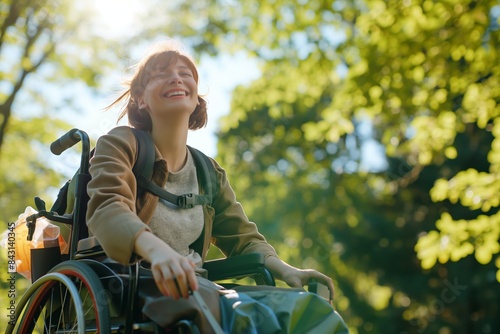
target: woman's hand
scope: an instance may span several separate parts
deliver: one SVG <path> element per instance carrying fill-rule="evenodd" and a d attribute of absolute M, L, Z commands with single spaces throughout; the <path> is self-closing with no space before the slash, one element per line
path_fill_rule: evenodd
<path fill-rule="evenodd" d="M 323 284 L 329 288 L 333 301 L 334 295 L 334 286 L 331 278 L 313 269 L 299 269 L 289 265 L 278 258 L 273 256 L 271 256 L 266 259 L 265 265 L 277 279 L 279 279 L 283 281 L 291 287 L 296 287 L 301 288 L 306 285 L 311 281 L 314 280 Z"/>
<path fill-rule="evenodd" d="M 334 296 L 334 287 L 333 282 L 331 278 L 315 270 L 309 269 L 302 269 L 292 268 L 284 275 L 283 279 L 289 286 L 294 287 L 302 287 L 312 281 L 316 281 L 323 284 L 327 286 L 331 292 L 332 301 Z"/>
<path fill-rule="evenodd" d="M 134 247 L 134 252 L 151 263 L 151 270 L 156 284 L 161 292 L 166 296 L 170 296 L 175 299 L 184 298 L 188 298 L 190 289 L 194 290 L 198 290 L 198 283 L 195 272 L 195 264 L 189 259 L 181 255 L 174 250 L 167 244 L 153 234 L 147 231 L 142 231 L 136 239 Z"/>

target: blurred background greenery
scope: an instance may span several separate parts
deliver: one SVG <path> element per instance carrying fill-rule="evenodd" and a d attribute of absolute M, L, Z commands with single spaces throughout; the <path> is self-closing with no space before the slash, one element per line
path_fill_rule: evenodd
<path fill-rule="evenodd" d="M 200 0 L 195 2 L 144 0 L 125 36 L 118 38 L 95 29 L 96 9 L 71 0 L 0 0 L 0 216 L 5 225 L 16 218 L 37 194 L 50 198 L 65 176 L 40 151 L 74 124 L 60 115 L 69 108 L 78 108 L 78 97 L 70 87 L 78 85 L 96 94 L 110 73 L 123 68 L 123 63 L 135 47 L 166 36 L 178 39 L 198 57 L 243 53 L 258 63 L 261 76 L 232 90 L 230 112 L 218 121 L 218 161 L 226 168 L 234 188 L 249 215 L 276 248 L 283 259 L 296 266 L 319 269 L 333 278 L 336 286 L 336 306 L 354 333 L 500 333 L 500 212 L 500 125 L 499 0 L 442 0 L 343 0 L 268 0 L 264 1 Z M 7 271 L 1 269 L 1 310 L 7 305 Z M 104 20 L 130 19 L 109 7 Z M 19 292 L 28 283 L 19 278 Z M 1 266 L 6 268 L 4 251 Z"/>

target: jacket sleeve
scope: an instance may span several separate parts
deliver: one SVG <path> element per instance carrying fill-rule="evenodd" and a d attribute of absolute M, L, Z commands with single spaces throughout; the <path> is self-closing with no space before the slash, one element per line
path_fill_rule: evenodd
<path fill-rule="evenodd" d="M 216 175 L 218 176 L 220 188 L 217 196 L 214 202 L 215 215 L 214 219 L 212 235 L 215 244 L 227 257 L 250 253 L 261 253 L 267 256 L 277 256 L 275 249 L 268 243 L 263 235 L 259 233 L 256 223 L 250 222 L 244 211 L 242 206 L 237 200 L 234 192 L 229 183 L 225 170 L 212 160 L 216 170 Z"/>
<path fill-rule="evenodd" d="M 90 199 L 87 212 L 87 223 L 90 233 L 95 236 L 106 253 L 110 258 L 122 264 L 126 265 L 134 261 L 133 249 L 135 240 L 139 233 L 144 230 L 149 230 L 148 226 L 142 222 L 136 213 L 136 179 L 132 171 L 136 158 L 137 150 L 136 139 L 130 128 L 123 126 L 112 130 L 106 135 L 100 137 L 96 145 L 95 152 L 90 165 L 91 180 L 88 185 L 87 190 Z"/>

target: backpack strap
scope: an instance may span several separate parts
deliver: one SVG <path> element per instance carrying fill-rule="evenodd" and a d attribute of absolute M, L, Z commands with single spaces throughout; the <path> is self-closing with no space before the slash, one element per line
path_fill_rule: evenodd
<path fill-rule="evenodd" d="M 139 179 L 143 178 L 150 181 L 152 178 L 155 159 L 155 148 L 153 140 L 149 132 L 135 128 L 130 128 L 136 137 L 137 145 L 137 158 L 132 170 L 138 182 L 137 195 L 139 198 L 143 194 L 146 189 L 139 185 Z"/>
<path fill-rule="evenodd" d="M 153 171 L 155 154 L 154 143 L 149 132 L 133 128 L 131 128 L 137 139 L 137 159 L 132 171 L 136 177 L 138 190 L 138 196 L 142 195 L 145 190 L 181 208 L 191 208 L 197 205 L 201 205 L 212 204 L 214 197 L 214 184 L 216 181 L 215 171 L 213 165 L 207 156 L 198 150 L 188 146 L 197 166 L 197 172 L 203 186 L 205 193 L 204 195 L 190 193 L 182 195 L 176 195 L 169 192 L 152 181 L 151 182 Z"/>
<path fill-rule="evenodd" d="M 190 146 L 188 146 L 197 167 L 197 173 L 202 185 L 204 192 L 205 196 L 207 196 L 210 204 L 212 204 L 218 192 L 218 184 L 214 166 L 212 162 L 209 157 L 199 150 Z"/>

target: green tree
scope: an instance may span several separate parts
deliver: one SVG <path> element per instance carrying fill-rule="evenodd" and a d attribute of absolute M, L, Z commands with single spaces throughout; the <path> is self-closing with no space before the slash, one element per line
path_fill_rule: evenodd
<path fill-rule="evenodd" d="M 52 171 L 54 166 L 49 161 L 48 145 L 65 131 L 69 130 L 70 125 L 57 120 L 58 113 L 79 110 L 72 102 L 75 96 L 76 86 L 79 81 L 90 88 L 99 85 L 101 76 L 114 65 L 117 55 L 109 50 L 119 51 L 118 43 L 109 41 L 93 28 L 90 12 L 91 8 L 68 0 L 18 1 L 5 0 L 0 2 L 0 55 L 2 62 L 0 69 L 0 158 L 1 165 L 0 202 L 1 217 L 4 221 L 14 219 L 33 196 L 46 194 L 51 186 L 57 186 L 61 179 Z"/>
<path fill-rule="evenodd" d="M 358 123 L 355 133 L 340 138 L 336 143 L 307 141 L 301 127 L 304 122 L 320 116 L 323 106 L 321 102 L 307 107 L 303 106 L 304 97 L 298 97 L 296 102 L 290 105 L 290 113 L 277 119 L 270 116 L 270 106 L 252 102 L 273 87 L 274 81 L 264 78 L 247 87 L 240 87 L 234 92 L 233 111 L 240 108 L 249 110 L 236 126 L 224 128 L 224 124 L 234 124 L 234 117 L 231 113 L 224 120 L 219 142 L 219 160 L 227 169 L 233 186 L 249 215 L 259 226 L 284 259 L 297 266 L 317 268 L 335 279 L 337 287 L 336 307 L 352 326 L 353 332 L 402 332 L 415 333 L 444 331 L 459 332 L 465 328 L 482 332 L 481 326 L 490 326 L 496 323 L 495 317 L 489 314 L 475 321 L 471 320 L 472 309 L 479 313 L 491 309 L 487 298 L 475 298 L 486 291 L 492 296 L 498 293 L 490 280 L 492 265 L 478 269 L 477 264 L 468 260 L 457 266 L 439 265 L 424 274 L 414 252 L 414 246 L 418 236 L 423 231 L 431 229 L 443 209 L 463 216 L 469 214 L 458 206 L 434 205 L 429 195 L 434 181 L 443 173 L 453 174 L 473 161 L 478 168 L 485 168 L 487 151 L 471 148 L 464 135 L 456 144 L 460 157 L 441 166 L 433 164 L 422 168 L 415 176 L 412 168 L 403 157 L 390 158 L 388 168 L 380 173 L 356 173 L 359 159 L 355 143 L 362 147 L 367 139 Z M 491 138 L 483 138 L 480 147 L 486 147 Z M 449 291 L 449 285 L 459 286 L 455 294 Z"/>
<path fill-rule="evenodd" d="M 50 85 L 59 88 L 72 81 L 81 81 L 90 87 L 95 87 L 99 81 L 99 75 L 111 66 L 116 56 L 107 50 L 118 44 L 102 38 L 100 32 L 93 30 L 90 10 L 91 9 L 68 0 L 44 0 L 40 1 L 18 0 L 1 0 L 0 5 L 0 54 L 2 61 L 0 76 L 2 87 L 0 94 L 0 150 L 8 131 L 8 126 L 11 116 L 17 114 L 25 116 L 28 111 L 50 108 L 64 108 L 59 104 L 49 101 Z M 62 99 L 56 102 L 69 104 L 69 100 Z M 23 98 L 24 104 L 18 100 Z M 112 48 L 116 51 L 120 48 Z"/>
<path fill-rule="evenodd" d="M 69 124 L 58 119 L 61 112 L 75 111 L 79 108 L 74 104 L 75 92 L 79 91 L 75 86 L 97 87 L 100 83 L 101 76 L 114 66 L 123 42 L 108 40 L 102 32 L 95 30 L 91 10 L 86 3 L 68 0 L 0 0 L 0 7 L 0 218 L 5 230 L 7 221 L 14 221 L 27 205 L 34 205 L 32 198 L 36 195 L 48 200 L 49 204 L 57 187 L 61 184 L 61 175 L 51 157 L 48 147 L 51 142 L 71 128 Z M 2 294 L 1 308 L 4 309 L 4 302 L 8 302 L 5 290 L 8 286 L 6 272 L 2 270 L 0 287 Z M 23 292 L 23 283 L 19 279 L 17 298 Z M 0 256 L 2 268 L 6 268 L 4 251 Z M 5 325 L 4 318 L 0 326 L 0 331 Z"/>

